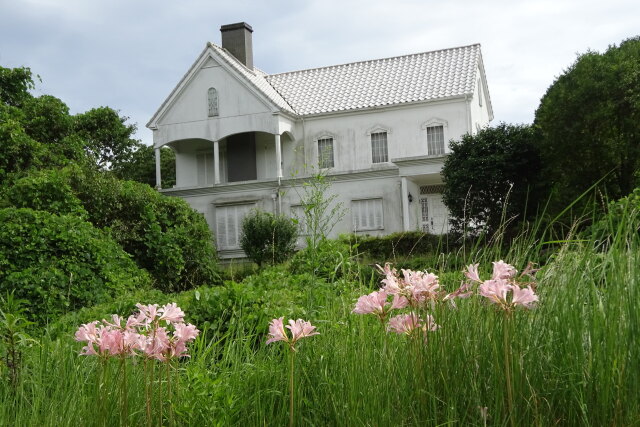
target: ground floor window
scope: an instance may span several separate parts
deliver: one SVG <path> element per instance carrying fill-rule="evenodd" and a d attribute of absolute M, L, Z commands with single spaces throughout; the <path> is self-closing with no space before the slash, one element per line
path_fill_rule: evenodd
<path fill-rule="evenodd" d="M 245 216 L 256 206 L 253 202 L 249 204 L 240 204 L 221 206 L 216 207 L 216 241 L 218 250 L 227 250 L 240 249 L 240 239 L 242 231 L 242 222 Z"/>
<path fill-rule="evenodd" d="M 353 229 L 355 231 L 380 230 L 384 228 L 383 207 L 382 198 L 371 199 L 353 200 L 351 203 L 351 209 Z"/>

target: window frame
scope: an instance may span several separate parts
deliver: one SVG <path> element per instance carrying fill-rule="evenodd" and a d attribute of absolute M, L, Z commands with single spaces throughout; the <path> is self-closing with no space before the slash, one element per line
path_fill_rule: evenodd
<path fill-rule="evenodd" d="M 440 156 L 444 155 L 448 153 L 448 148 L 447 144 L 448 138 L 448 123 L 446 120 L 438 118 L 433 118 L 423 123 L 420 128 L 424 130 L 424 139 L 426 146 L 427 155 L 432 156 Z M 431 152 L 436 150 L 430 150 L 429 129 L 437 128 L 438 127 L 442 127 L 442 145 L 441 152 Z"/>
<path fill-rule="evenodd" d="M 369 129 L 365 134 L 369 137 L 369 141 L 371 153 L 371 163 L 374 164 L 389 163 L 389 135 L 391 134 L 391 130 L 389 128 L 378 125 L 374 127 Z M 376 151 L 374 147 L 374 136 L 379 134 L 385 134 L 384 147 L 384 153 L 383 160 L 376 161 Z"/>
<path fill-rule="evenodd" d="M 325 133 L 314 139 L 317 152 L 317 162 L 319 169 L 328 169 L 335 168 L 336 161 L 335 150 L 335 141 L 336 139 L 334 135 Z M 331 153 L 330 159 L 332 163 L 329 165 L 323 161 L 323 159 L 321 147 L 321 143 L 325 143 L 330 141 Z"/>
<path fill-rule="evenodd" d="M 351 201 L 350 210 L 352 218 L 352 228 L 353 232 L 360 232 L 384 230 L 384 201 L 383 197 L 369 197 L 367 198 L 352 199 Z M 379 202 L 379 206 L 374 206 L 374 213 L 366 212 L 363 214 L 367 217 L 367 221 L 360 221 L 363 219 L 362 206 L 359 206 L 356 214 L 355 205 L 360 205 L 369 202 Z M 370 223 L 371 216 L 373 219 L 373 223 Z M 379 223 L 378 220 L 378 212 L 379 214 Z M 365 207 L 365 209 L 369 209 L 369 207 Z"/>
<path fill-rule="evenodd" d="M 242 222 L 246 216 L 254 209 L 256 209 L 257 205 L 256 202 L 240 202 L 235 203 L 215 205 L 215 221 L 216 243 L 218 251 L 235 250 L 241 250 L 240 243 L 242 226 Z M 224 220 L 225 232 L 222 234 L 220 229 L 222 221 L 221 212 L 223 209 L 226 211 L 231 208 L 237 208 L 240 207 L 246 207 L 241 219 L 239 218 L 237 209 L 235 212 L 234 237 L 234 243 L 229 245 L 229 233 L 230 223 L 227 215 L 225 212 Z M 224 239 L 220 237 L 224 235 Z"/>

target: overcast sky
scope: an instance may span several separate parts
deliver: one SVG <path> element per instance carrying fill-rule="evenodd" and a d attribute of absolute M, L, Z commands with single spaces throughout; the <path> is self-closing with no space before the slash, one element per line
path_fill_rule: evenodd
<path fill-rule="evenodd" d="M 268 74 L 428 51 L 480 42 L 495 116 L 494 122 L 531 123 L 541 97 L 555 78 L 574 62 L 576 54 L 591 50 L 603 51 L 610 45 L 640 34 L 640 0 L 554 0 L 523 1 L 477 0 L 422 1 L 294 0 L 247 1 L 185 0 L 181 1 L 139 0 L 0 0 L 0 65 L 4 67 L 28 66 L 42 78 L 34 94 L 51 94 L 63 100 L 75 114 L 104 104 L 118 110 L 139 126 L 137 137 L 151 145 L 151 132 L 144 127 L 146 123 L 202 51 L 207 41 L 220 44 L 219 26 L 244 21 L 253 27 L 254 64 Z"/>

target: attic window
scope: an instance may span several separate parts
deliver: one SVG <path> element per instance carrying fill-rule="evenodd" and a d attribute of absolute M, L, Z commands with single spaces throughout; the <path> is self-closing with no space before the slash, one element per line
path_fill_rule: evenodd
<path fill-rule="evenodd" d="M 218 102 L 218 94 L 216 89 L 212 87 L 208 89 L 208 116 L 210 117 L 214 117 L 219 115 Z"/>

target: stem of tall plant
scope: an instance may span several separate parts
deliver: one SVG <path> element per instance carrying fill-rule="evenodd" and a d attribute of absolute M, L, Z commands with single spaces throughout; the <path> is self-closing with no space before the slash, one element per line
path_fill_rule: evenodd
<path fill-rule="evenodd" d="M 96 390 L 98 402 L 98 420 L 101 425 L 106 426 L 106 415 L 105 411 L 106 407 L 105 402 L 105 396 L 107 391 L 106 384 L 106 373 L 108 360 L 104 356 L 100 356 L 100 372 L 97 384 Z"/>
<path fill-rule="evenodd" d="M 121 357 L 121 371 L 122 373 L 121 390 L 120 396 L 121 400 L 121 425 L 128 426 L 128 396 L 127 373 L 126 359 L 123 354 Z"/>
<path fill-rule="evenodd" d="M 144 357 L 144 367 L 145 389 L 145 393 L 146 415 L 146 421 L 147 427 L 151 427 L 152 423 L 151 412 L 151 401 L 152 379 L 149 373 L 149 365 L 148 367 L 149 359 L 146 357 Z"/>
<path fill-rule="evenodd" d="M 171 380 L 172 380 L 171 376 L 171 358 L 168 358 L 166 362 L 166 367 L 167 389 L 167 396 L 169 415 L 169 426 L 175 426 L 174 418 L 173 405 L 173 400 Z"/>
<path fill-rule="evenodd" d="M 289 422 L 289 426 L 292 427 L 294 426 L 294 362 L 295 350 L 291 347 L 290 352 L 290 362 L 289 383 L 290 389 Z"/>
<path fill-rule="evenodd" d="M 510 332 L 512 316 L 511 311 L 506 311 L 503 324 L 503 334 L 504 356 L 504 364 L 507 392 L 507 398 L 508 418 L 511 426 L 515 427 L 515 421 L 513 411 L 513 389 L 511 375 L 511 347 Z"/>

